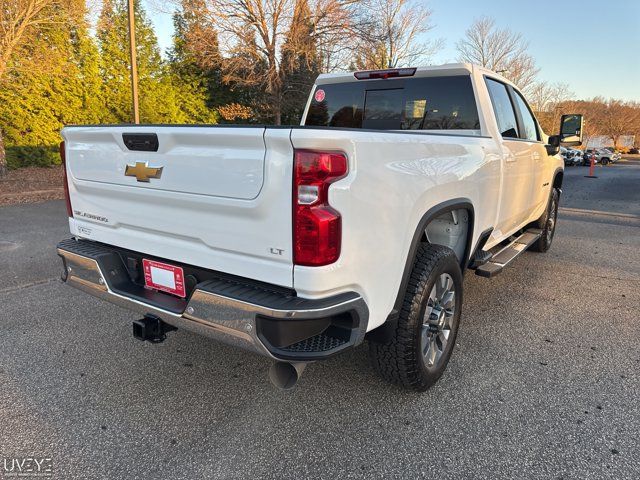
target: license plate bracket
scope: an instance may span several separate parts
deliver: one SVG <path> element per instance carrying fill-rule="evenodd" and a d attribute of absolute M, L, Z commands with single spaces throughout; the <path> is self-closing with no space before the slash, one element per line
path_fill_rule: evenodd
<path fill-rule="evenodd" d="M 180 267 L 147 259 L 143 259 L 143 268 L 145 281 L 145 285 L 150 288 L 175 295 L 179 297 L 186 298 L 186 293 L 183 269 Z"/>

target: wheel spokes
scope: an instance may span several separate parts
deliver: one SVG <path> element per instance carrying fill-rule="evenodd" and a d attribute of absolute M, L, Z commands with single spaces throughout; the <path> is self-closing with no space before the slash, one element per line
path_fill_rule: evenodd
<path fill-rule="evenodd" d="M 440 341 L 441 350 L 443 353 L 445 349 L 447 345 L 450 332 L 450 329 L 444 329 L 438 333 L 438 338 Z"/>
<path fill-rule="evenodd" d="M 427 327 L 423 327 L 421 337 L 422 355 L 426 358 L 429 352 L 430 342 L 430 331 L 428 325 Z"/>
<path fill-rule="evenodd" d="M 441 303 L 442 307 L 447 311 L 448 314 L 451 309 L 451 313 L 452 315 L 452 310 L 454 306 L 455 296 L 455 292 L 453 291 L 448 291 L 444 297 Z"/>
<path fill-rule="evenodd" d="M 439 357 L 439 351 L 437 345 L 436 339 L 436 335 L 431 334 L 429 340 L 429 347 L 428 364 L 432 366 L 436 363 Z"/>
<path fill-rule="evenodd" d="M 452 283 L 450 276 L 446 274 L 442 274 L 436 282 L 436 292 L 437 300 L 441 302 L 445 295 L 450 291 Z"/>
<path fill-rule="evenodd" d="M 451 332 L 451 325 L 455 314 L 456 300 L 453 278 L 447 273 L 443 273 L 436 279 L 430 292 L 424 314 L 420 342 L 422 356 L 427 367 L 435 367 L 439 362 L 447 347 Z"/>
<path fill-rule="evenodd" d="M 438 340 L 439 336 L 434 334 L 431 337 L 432 363 L 432 365 L 435 365 L 439 360 L 443 353 L 444 348 L 441 348 L 438 343 L 439 343 Z"/>

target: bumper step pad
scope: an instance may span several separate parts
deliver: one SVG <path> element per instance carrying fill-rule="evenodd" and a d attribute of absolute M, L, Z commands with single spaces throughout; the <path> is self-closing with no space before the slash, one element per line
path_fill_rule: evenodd
<path fill-rule="evenodd" d="M 334 350 L 339 348 L 346 344 L 349 341 L 343 339 L 334 337 L 324 333 L 318 335 L 296 343 L 282 349 L 287 352 L 296 353 L 326 352 Z"/>

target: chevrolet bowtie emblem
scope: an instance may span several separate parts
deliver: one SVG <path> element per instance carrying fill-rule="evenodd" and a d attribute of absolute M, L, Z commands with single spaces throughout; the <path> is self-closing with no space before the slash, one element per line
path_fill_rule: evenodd
<path fill-rule="evenodd" d="M 159 179 L 162 173 L 163 167 L 149 167 L 147 162 L 136 162 L 134 166 L 130 165 L 127 165 L 125 171 L 125 176 L 135 176 L 138 182 L 149 182 L 149 178 L 154 178 Z"/>

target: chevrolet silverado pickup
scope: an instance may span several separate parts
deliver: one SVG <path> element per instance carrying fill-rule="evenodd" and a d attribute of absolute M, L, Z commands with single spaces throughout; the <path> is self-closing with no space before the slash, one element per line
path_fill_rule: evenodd
<path fill-rule="evenodd" d="M 172 329 L 186 329 L 271 358 L 270 379 L 281 388 L 292 388 L 307 363 L 325 359 L 367 341 L 372 363 L 384 379 L 421 392 L 442 376 L 455 344 L 463 303 L 463 273 L 470 270 L 486 278 L 497 274 L 526 248 L 545 253 L 553 239 L 563 175 L 559 146 L 581 143 L 582 116 L 564 115 L 559 135 L 545 136 L 522 93 L 510 82 L 491 71 L 467 63 L 424 68 L 407 68 L 320 75 L 311 91 L 300 126 L 200 126 L 154 125 L 70 126 L 63 129 L 61 151 L 71 238 L 57 244 L 64 265 L 63 280 L 69 285 L 138 313 L 142 317 L 132 323 L 135 338 L 160 343 Z"/>

